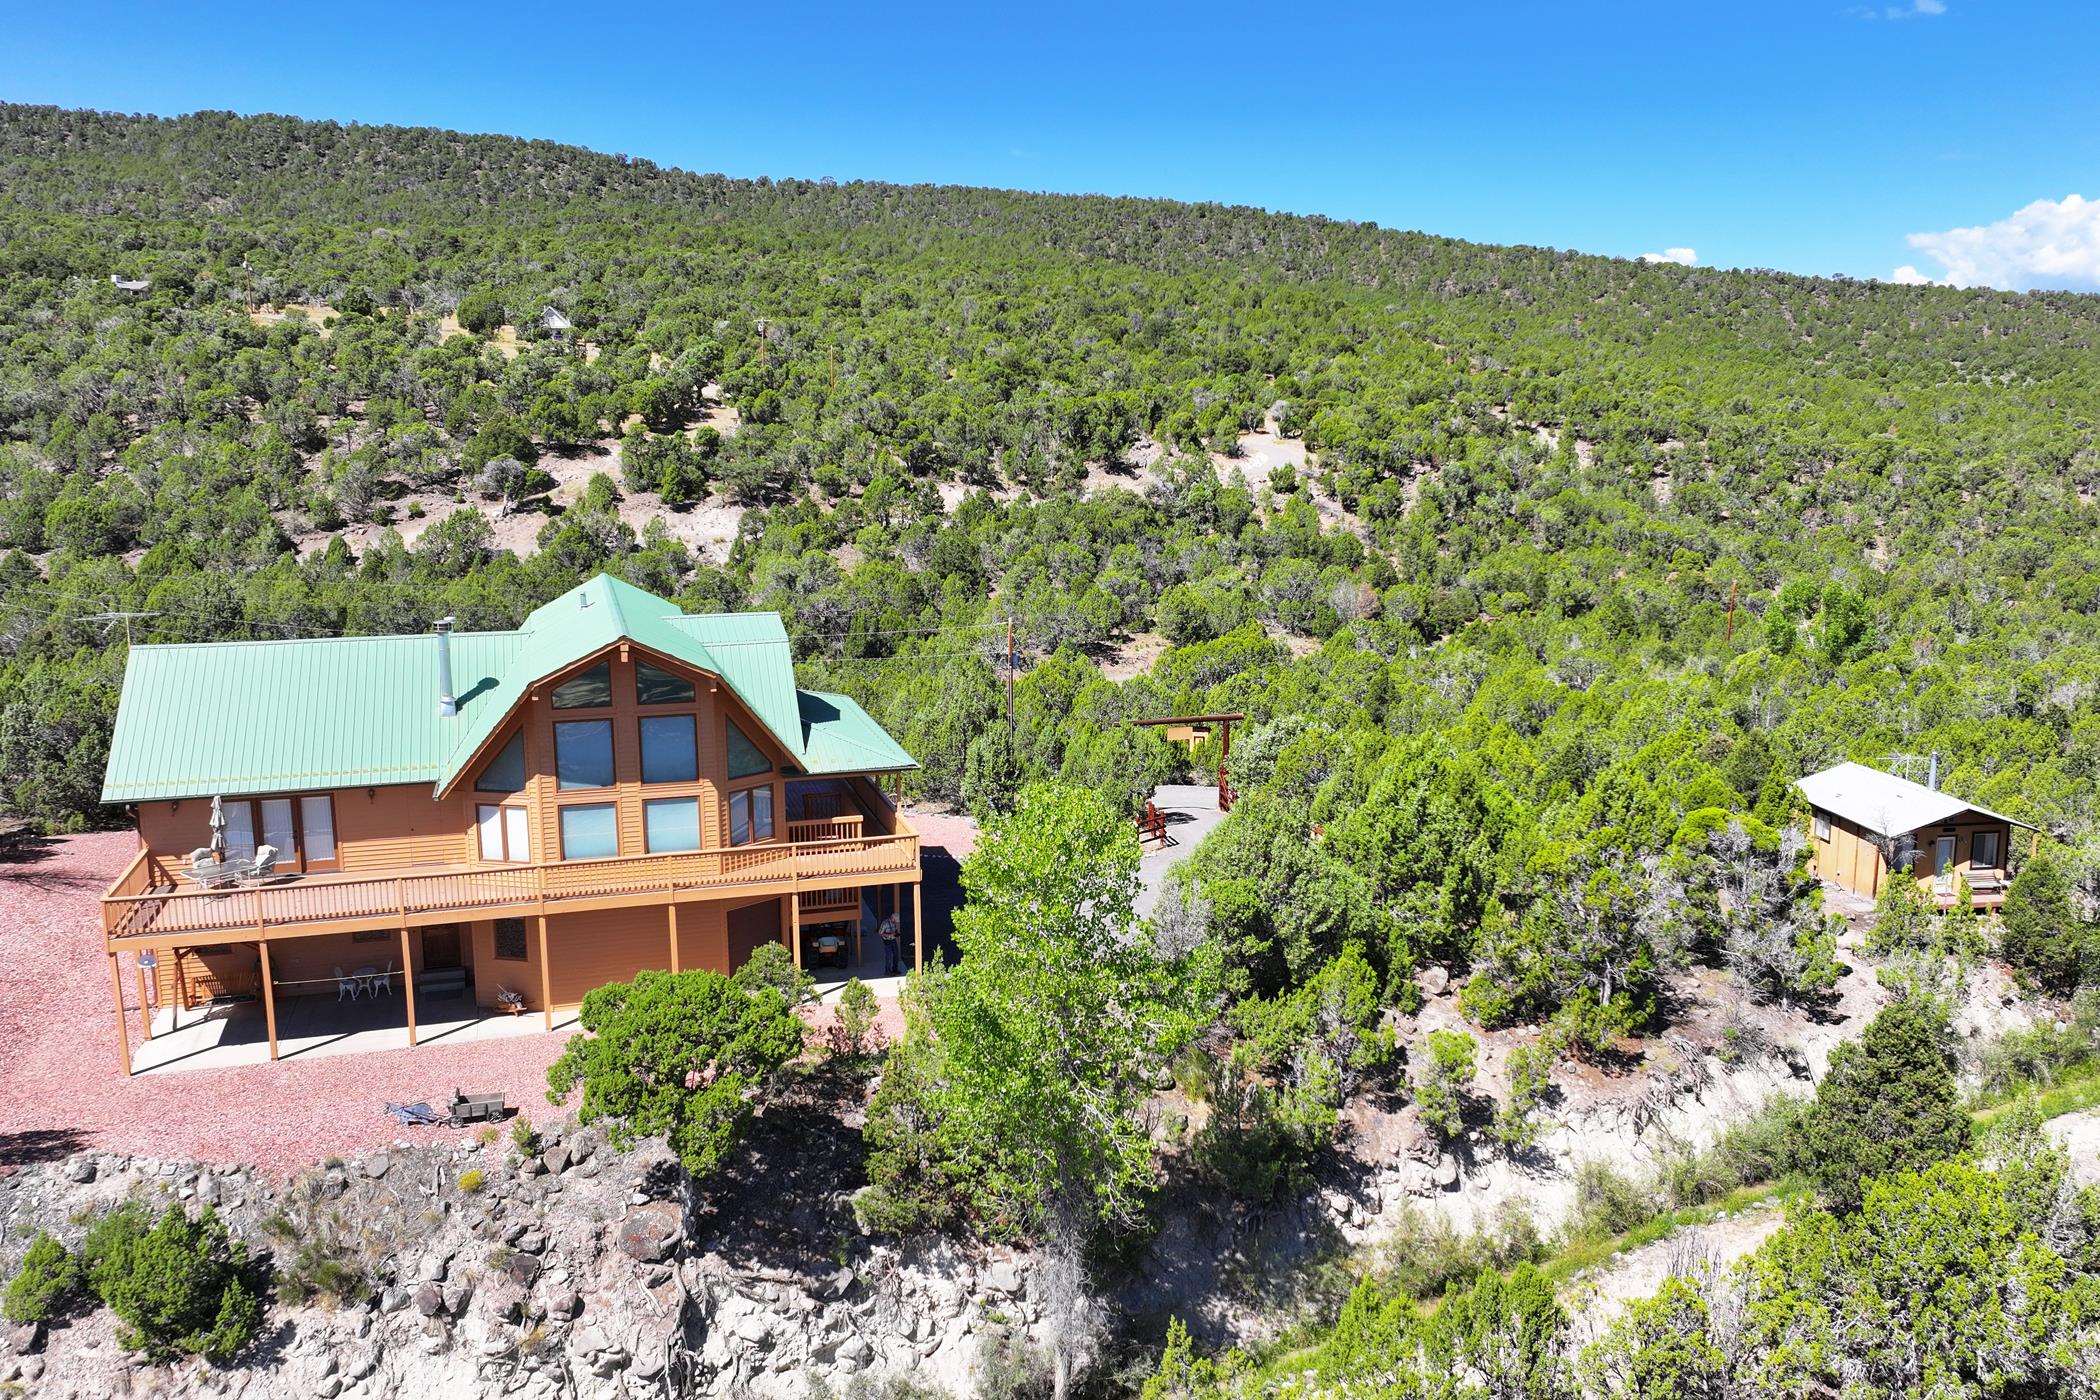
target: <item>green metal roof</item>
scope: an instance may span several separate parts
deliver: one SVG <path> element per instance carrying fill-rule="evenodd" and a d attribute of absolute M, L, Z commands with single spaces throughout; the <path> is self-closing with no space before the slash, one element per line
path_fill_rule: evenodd
<path fill-rule="evenodd" d="M 455 633 L 451 642 L 457 715 L 437 713 L 437 648 L 429 635 L 137 646 L 130 652 L 102 796 L 106 803 L 429 781 L 442 791 L 454 782 L 481 744 L 496 731 L 534 684 L 625 639 L 719 677 L 810 774 L 875 771 L 917 766 L 850 698 L 797 691 L 788 639 L 777 614 L 684 615 L 672 603 L 603 574 L 539 608 L 515 632 Z"/>

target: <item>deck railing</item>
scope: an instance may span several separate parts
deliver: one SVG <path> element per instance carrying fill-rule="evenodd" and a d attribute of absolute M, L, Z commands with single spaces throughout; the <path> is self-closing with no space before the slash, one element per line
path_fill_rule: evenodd
<path fill-rule="evenodd" d="M 530 864 L 435 867 L 377 875 L 329 874 L 294 877 L 249 888 L 212 890 L 173 885 L 157 862 L 142 852 L 102 899 L 105 933 L 114 938 L 221 932 L 235 935 L 294 925 L 397 918 L 530 905 L 553 911 L 568 902 L 626 896 L 674 897 L 683 892 L 730 886 L 865 877 L 874 882 L 915 872 L 920 858 L 916 832 L 888 835 L 847 835 L 692 851 Z M 799 828 L 838 828 L 844 819 L 791 823 L 790 833 L 800 838 Z"/>

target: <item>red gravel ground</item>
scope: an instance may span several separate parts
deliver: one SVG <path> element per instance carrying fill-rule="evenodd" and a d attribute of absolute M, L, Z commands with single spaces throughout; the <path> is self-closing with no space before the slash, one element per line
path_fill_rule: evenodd
<path fill-rule="evenodd" d="M 115 832 L 58 838 L 0 866 L 0 1169 L 92 1148 L 156 1158 L 241 1163 L 286 1176 L 325 1158 L 386 1145 L 413 1133 L 416 1141 L 466 1132 L 431 1128 L 403 1129 L 384 1116 L 383 1101 L 442 1103 L 455 1087 L 503 1093 L 528 1116 L 548 1115 L 544 1074 L 568 1036 L 563 1032 L 219 1069 L 185 1069 L 126 1078 L 121 1071 L 106 961 L 101 948 L 98 898 L 136 851 L 135 834 Z M 948 927 L 954 865 L 973 845 L 974 829 L 967 819 L 914 813 L 927 847 L 928 927 L 937 936 Z M 136 998 L 136 984 L 126 960 L 127 997 Z M 898 1019 L 888 1004 L 883 1018 L 893 1033 Z M 137 1035 L 135 1000 L 128 1026 Z"/>
<path fill-rule="evenodd" d="M 384 1100 L 443 1102 L 454 1088 L 504 1093 L 529 1116 L 553 1113 L 545 1097 L 545 1072 L 567 1037 L 559 1033 L 219 1069 L 185 1069 L 126 1078 L 121 1071 L 106 962 L 100 947 L 98 898 L 137 850 L 132 832 L 61 837 L 42 854 L 0 867 L 0 1110 L 0 1168 L 90 1148 L 158 1158 L 246 1164 L 287 1175 L 320 1160 L 390 1143 L 412 1133 L 417 1141 L 465 1130 L 403 1129 L 383 1115 Z M 135 979 L 126 960 L 127 996 L 133 999 L 129 1030 L 136 1037 Z"/>

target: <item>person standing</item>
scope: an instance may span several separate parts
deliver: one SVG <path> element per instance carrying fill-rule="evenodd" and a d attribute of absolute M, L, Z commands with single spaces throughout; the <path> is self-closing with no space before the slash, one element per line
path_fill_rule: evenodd
<path fill-rule="evenodd" d="M 885 962 L 885 976 L 898 976 L 901 970 L 899 953 L 900 933 L 900 921 L 897 911 L 893 910 L 882 921 L 878 930 L 883 946 Z"/>

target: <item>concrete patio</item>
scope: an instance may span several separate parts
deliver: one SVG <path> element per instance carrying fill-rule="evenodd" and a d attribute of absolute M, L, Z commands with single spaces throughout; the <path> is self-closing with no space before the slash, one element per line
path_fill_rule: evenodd
<path fill-rule="evenodd" d="M 270 1062 L 264 1011 L 258 1001 L 236 1001 L 188 1012 L 163 1007 L 155 1014 L 153 1038 L 133 1047 L 133 1073 L 226 1068 Z M 313 1059 L 409 1047 L 403 996 L 398 992 L 341 1001 L 331 996 L 286 997 L 278 1003 L 279 1060 Z M 460 994 L 417 993 L 417 1045 L 470 1043 L 547 1033 L 540 1013 L 494 1014 Z M 575 1027 L 574 1008 L 555 1012 L 555 1031 Z"/>
<path fill-rule="evenodd" d="M 1149 917 L 1156 906 L 1170 871 L 1191 855 L 1203 838 L 1225 818 L 1219 809 L 1215 785 L 1176 784 L 1160 786 L 1151 799 L 1166 821 L 1167 841 L 1143 840 L 1140 870 L 1141 889 L 1136 904 L 1136 913 Z"/>

